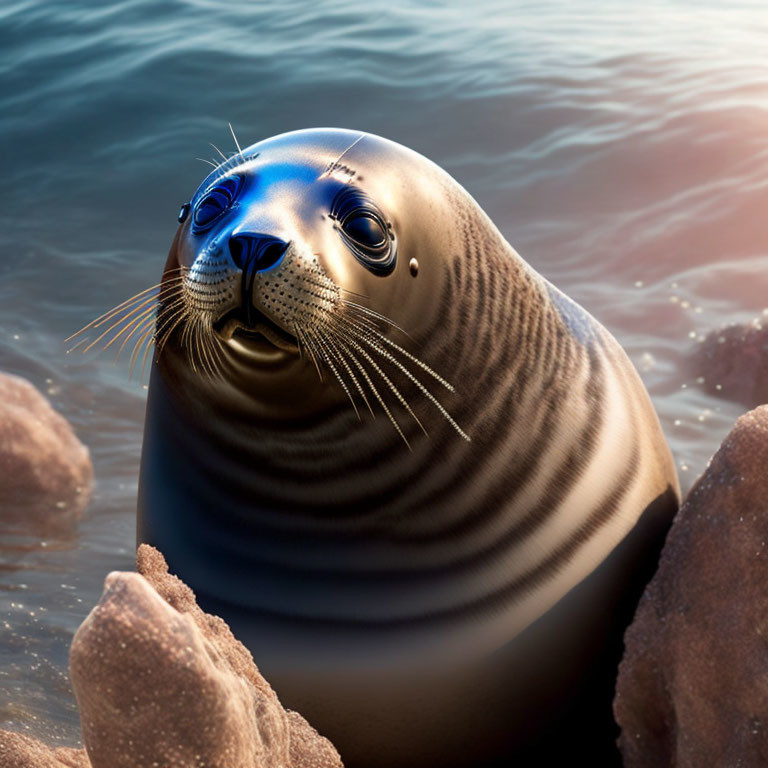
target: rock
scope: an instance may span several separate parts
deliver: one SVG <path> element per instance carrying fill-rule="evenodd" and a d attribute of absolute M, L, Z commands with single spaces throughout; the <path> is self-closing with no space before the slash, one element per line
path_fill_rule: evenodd
<path fill-rule="evenodd" d="M 0 768 L 92 768 L 84 750 L 68 748 L 51 748 L 26 735 L 0 730 Z"/>
<path fill-rule="evenodd" d="M 70 673 L 80 712 L 84 742 L 93 768 L 134 768 L 155 765 L 177 768 L 340 768 L 341 761 L 335 749 L 297 714 L 285 711 L 268 683 L 263 679 L 245 647 L 236 640 L 223 620 L 204 613 L 197 605 L 191 589 L 169 573 L 161 553 L 143 544 L 137 557 L 138 573 L 113 573 L 108 576 L 101 600 L 77 631 L 70 651 Z"/>
<path fill-rule="evenodd" d="M 697 768 L 704 766 L 764 766 L 768 761 L 768 537 L 768 407 L 761 407 L 740 418 L 681 507 L 666 541 L 658 570 L 642 597 L 633 622 L 625 636 L 625 654 L 620 666 L 614 712 L 621 729 L 619 744 L 626 768 L 654 767 Z"/>
<path fill-rule="evenodd" d="M 70 650 L 70 674 L 79 706 L 85 749 L 63 748 L 53 749 L 25 735 L 0 731 L 0 768 L 254 768 L 344 768 L 334 745 L 317 733 L 298 713 L 284 710 L 271 687 L 260 674 L 247 649 L 235 639 L 225 622 L 200 610 L 191 589 L 169 572 L 162 554 L 147 545 L 140 546 L 137 558 L 138 573 L 112 573 L 107 577 L 102 598 L 77 631 Z"/>
<path fill-rule="evenodd" d="M 0 374 L 0 511 L 3 523 L 50 527 L 68 526 L 81 515 L 89 502 L 93 475 L 88 449 L 78 440 L 69 424 L 29 382 L 17 376 Z"/>
<path fill-rule="evenodd" d="M 317 731 L 297 712 L 290 710 L 286 710 L 290 733 L 290 759 L 289 764 L 291 768 L 344 768 L 341 759 L 332 743 L 327 739 L 319 735 Z"/>
<path fill-rule="evenodd" d="M 768 403 L 768 326 L 764 326 L 764 318 L 754 320 L 743 325 L 733 325 L 717 331 L 710 332 L 697 348 L 693 357 L 693 372 L 705 390 L 710 394 L 741 403 L 749 408 Z"/>

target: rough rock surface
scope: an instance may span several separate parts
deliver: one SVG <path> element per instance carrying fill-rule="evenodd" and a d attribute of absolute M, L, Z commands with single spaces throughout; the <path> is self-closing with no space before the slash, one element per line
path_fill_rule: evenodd
<path fill-rule="evenodd" d="M 641 599 L 634 621 L 625 636 L 626 652 L 620 667 L 614 711 L 622 731 L 619 743 L 626 768 L 654 767 L 697 768 L 704 766 L 765 766 L 768 761 L 768 507 L 768 407 L 761 407 L 740 418 L 681 507 L 667 540 L 658 570 Z"/>
<path fill-rule="evenodd" d="M 155 765 L 182 768 L 334 768 L 342 764 L 331 743 L 318 735 L 298 714 L 284 711 L 269 684 L 263 679 L 245 647 L 235 639 L 224 620 L 205 614 L 197 605 L 191 589 L 169 573 L 161 553 L 143 544 L 137 557 L 138 573 L 112 573 L 107 578 L 102 598 L 75 635 L 70 652 L 70 673 L 80 712 L 84 740 L 93 768 L 132 768 Z"/>
<path fill-rule="evenodd" d="M 768 403 L 768 318 L 759 318 L 745 324 L 731 326 L 709 333 L 696 350 L 693 359 L 693 372 L 700 380 L 703 387 L 708 393 L 741 403 L 750 408 Z"/>
<path fill-rule="evenodd" d="M 84 750 L 68 748 L 51 748 L 26 735 L 4 731 L 0 731 L 0 768 L 92 768 Z"/>
<path fill-rule="evenodd" d="M 313 729 L 298 713 L 284 710 L 271 687 L 260 674 L 249 653 L 220 618 L 205 614 L 197 605 L 193 592 L 178 578 L 169 574 L 165 560 L 157 550 L 142 544 L 137 555 L 138 574 L 114 572 L 107 577 L 102 598 L 77 631 L 70 650 L 70 673 L 79 708 L 85 749 L 51 748 L 25 735 L 0 731 L 0 768 L 260 768 L 344 768 L 333 745 Z"/>
<path fill-rule="evenodd" d="M 0 515 L 4 522 L 51 526 L 68 525 L 82 514 L 89 501 L 93 474 L 88 449 L 78 440 L 69 424 L 29 382 L 17 376 L 0 374 Z"/>

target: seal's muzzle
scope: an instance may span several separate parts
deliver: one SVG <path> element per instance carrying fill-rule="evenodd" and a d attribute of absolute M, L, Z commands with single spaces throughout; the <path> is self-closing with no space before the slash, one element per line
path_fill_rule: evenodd
<path fill-rule="evenodd" d="M 254 281 L 256 273 L 266 271 L 278 265 L 283 258 L 290 244 L 283 241 L 273 236 L 261 234 L 241 234 L 230 236 L 229 243 L 229 251 L 234 263 L 242 272 L 241 284 L 242 288 L 242 306 L 245 323 L 250 326 L 255 324 L 253 300 L 253 293 Z"/>

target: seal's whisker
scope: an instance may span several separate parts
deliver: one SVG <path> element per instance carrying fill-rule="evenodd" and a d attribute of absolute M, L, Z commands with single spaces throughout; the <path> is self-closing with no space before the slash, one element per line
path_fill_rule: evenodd
<path fill-rule="evenodd" d="M 207 360 L 204 353 L 204 349 L 201 337 L 201 323 L 199 314 L 196 316 L 194 321 L 192 337 L 193 337 L 194 348 L 197 355 L 200 368 L 202 374 L 207 374 Z"/>
<path fill-rule="evenodd" d="M 365 299 L 369 299 L 370 297 L 366 295 L 358 293 L 354 291 L 344 288 L 340 286 L 335 286 L 339 291 Z M 319 258 L 323 255 L 318 252 L 314 252 L 312 255 Z"/>
<path fill-rule="evenodd" d="M 170 289 L 165 293 L 160 296 L 159 303 L 160 306 L 167 306 L 179 300 L 185 300 L 185 290 L 184 285 L 180 284 Z"/>
<path fill-rule="evenodd" d="M 346 350 L 366 381 L 372 392 L 384 411 L 393 426 L 410 451 L 412 449 L 400 426 L 389 409 L 365 368 L 340 340 L 339 342 Z M 335 334 L 335 330 L 331 329 L 331 332 Z"/>
<path fill-rule="evenodd" d="M 162 278 L 162 284 L 171 283 L 178 283 L 183 280 L 184 276 L 191 271 L 191 267 L 186 265 L 181 265 L 176 267 L 165 269 Z"/>
<path fill-rule="evenodd" d="M 349 377 L 362 398 L 369 411 L 374 415 L 371 405 L 362 387 L 357 378 L 354 374 L 345 357 L 339 349 L 337 344 L 333 343 L 336 340 L 324 336 L 329 348 L 345 369 Z"/>
<path fill-rule="evenodd" d="M 143 306 L 138 307 L 112 325 L 105 331 L 101 335 L 94 343 L 96 343 L 111 331 L 120 328 L 104 346 L 103 351 L 108 348 L 138 321 L 142 321 L 153 314 L 156 310 L 156 305 L 153 301 L 149 306 Z M 121 328 L 118 327 L 127 322 L 128 323 Z M 87 347 L 85 351 L 89 351 Z"/>
<path fill-rule="evenodd" d="M 220 165 L 204 158 L 196 157 L 195 159 L 205 163 L 211 166 L 215 169 L 218 169 L 219 166 Z"/>
<path fill-rule="evenodd" d="M 322 334 L 317 333 L 314 338 L 318 343 L 320 348 L 320 352 L 326 363 L 338 381 L 350 401 L 359 421 L 362 420 L 356 404 L 348 387 L 331 359 L 331 355 L 328 349 L 328 347 Z"/>
<path fill-rule="evenodd" d="M 131 355 L 133 362 L 131 365 L 130 374 L 132 376 L 134 367 L 139 360 L 139 355 L 141 355 L 141 373 L 138 380 L 143 384 L 147 363 L 147 359 L 150 350 L 155 342 L 155 337 L 154 330 L 151 325 L 146 330 L 137 340 Z M 141 352 L 143 347 L 144 353 Z"/>
<path fill-rule="evenodd" d="M 361 314 L 361 315 L 356 314 L 353 309 L 342 307 L 343 312 L 339 312 L 339 308 L 335 305 L 327 306 L 313 306 L 313 312 L 318 314 L 322 313 L 325 318 L 324 322 L 332 324 L 338 321 L 339 317 L 350 318 L 354 318 L 356 322 L 372 332 L 380 332 L 371 318 Z M 304 311 L 304 314 L 308 314 L 310 318 L 314 316 Z M 339 298 L 339 302 L 343 301 Z"/>
<path fill-rule="evenodd" d="M 300 336 L 300 333 L 296 322 L 294 321 L 292 325 L 295 336 L 297 340 L 297 344 L 299 351 L 299 355 L 302 360 L 305 356 L 305 352 L 304 345 Z"/>
<path fill-rule="evenodd" d="M 161 302 L 164 302 L 171 298 L 179 296 L 183 294 L 185 289 L 184 284 L 184 276 L 179 275 L 171 279 L 168 283 L 163 285 L 159 298 Z"/>
<path fill-rule="evenodd" d="M 187 314 L 187 319 L 182 328 L 180 340 L 180 345 L 183 347 L 188 347 L 192 331 L 192 327 L 194 323 L 194 315 L 191 309 L 188 309 Z"/>
<path fill-rule="evenodd" d="M 183 296 L 174 299 L 173 301 L 167 304 L 158 304 L 158 323 L 165 317 L 175 313 L 181 308 L 185 308 L 187 303 L 185 298 Z"/>
<path fill-rule="evenodd" d="M 217 362 L 217 375 L 223 376 L 225 366 L 225 362 L 222 350 L 222 343 L 217 334 L 211 333 L 209 336 L 209 342 L 213 351 L 215 354 L 215 358 Z"/>
<path fill-rule="evenodd" d="M 335 336 L 333 347 L 340 359 L 344 361 L 344 365 L 346 366 L 350 376 L 373 418 L 375 418 L 375 413 L 371 404 L 365 393 L 364 389 L 352 371 L 342 353 L 342 351 L 350 358 L 360 371 L 361 366 L 350 350 Z"/>
<path fill-rule="evenodd" d="M 353 347 L 370 363 L 373 368 L 387 385 L 396 398 L 411 416 L 426 435 L 428 435 L 427 431 L 397 387 L 386 374 L 362 347 L 354 341 L 349 340 Z"/>
<path fill-rule="evenodd" d="M 243 161 L 245 161 L 245 156 L 244 156 L 241 148 L 231 123 L 229 123 L 229 127 L 236 146 L 239 154 Z"/>
<path fill-rule="evenodd" d="M 128 322 L 128 328 L 134 322 L 141 319 L 141 317 L 137 318 L 123 317 L 111 326 L 93 341 L 90 336 L 86 336 L 79 340 L 74 346 L 70 347 L 67 351 L 68 354 L 85 345 L 81 350 L 82 355 L 86 353 L 111 331 L 127 320 Z M 148 309 L 151 312 L 153 308 Z M 122 330 L 118 332 L 122 334 Z"/>
<path fill-rule="evenodd" d="M 175 299 L 184 295 L 185 289 L 182 281 L 180 279 L 176 284 L 164 290 L 160 295 L 160 303 L 167 303 L 171 299 Z"/>
<path fill-rule="evenodd" d="M 121 313 L 130 312 L 157 301 L 160 294 L 160 290 L 157 293 L 148 297 L 140 297 L 125 306 L 121 306 L 112 310 L 104 315 L 98 321 L 94 321 L 88 328 L 99 328 L 105 323 L 122 314 L 122 318 L 129 316 Z"/>
<path fill-rule="evenodd" d="M 168 303 L 162 302 L 158 304 L 158 321 L 162 320 L 164 317 L 174 313 L 180 308 L 186 307 L 187 302 L 185 296 L 178 296 Z"/>
<path fill-rule="evenodd" d="M 197 355 L 201 371 L 204 373 L 206 372 L 206 361 L 202 346 L 200 330 L 201 325 L 200 314 L 198 310 L 195 314 L 192 326 L 192 338 L 194 350 Z"/>
<path fill-rule="evenodd" d="M 125 309 L 129 309 L 131 305 L 141 300 L 151 291 L 158 291 L 162 285 L 158 284 L 150 287 L 130 298 L 91 321 L 86 325 L 65 339 L 65 343 L 73 339 L 79 335 L 92 328 L 98 327 L 116 314 Z M 151 299 L 156 300 L 156 296 Z"/>
<path fill-rule="evenodd" d="M 189 334 L 189 328 L 190 322 L 189 315 L 187 315 L 181 329 L 180 335 L 179 344 L 182 348 L 189 349 L 188 344 L 185 342 Z M 190 351 L 190 360 L 192 360 L 192 356 Z M 194 362 L 192 363 L 194 368 Z"/>
<path fill-rule="evenodd" d="M 340 318 L 340 322 L 347 328 L 353 336 L 361 341 L 383 358 L 400 370 L 438 410 L 464 440 L 471 441 L 470 437 L 465 433 L 452 417 L 447 410 L 416 376 L 400 361 L 373 339 L 363 330 L 354 327 L 350 330 L 350 322 L 348 318 Z M 453 391 L 453 387 L 443 380 L 421 361 L 398 347 L 400 351 L 443 384 Z M 387 341 L 386 337 L 381 334 L 376 334 L 381 339 Z"/>
<path fill-rule="evenodd" d="M 69 341 L 88 330 L 97 328 L 121 313 L 129 312 L 136 308 L 140 305 L 143 306 L 164 296 L 164 292 L 167 290 L 162 282 L 143 290 L 104 313 L 93 320 L 72 335 L 65 339 L 65 343 Z M 165 274 L 172 274 L 181 271 L 186 268 L 174 268 Z M 151 292 L 156 292 L 154 296 L 147 297 Z M 128 316 L 124 314 L 123 318 Z"/>
<path fill-rule="evenodd" d="M 86 337 L 77 342 L 74 346 L 66 350 L 66 354 L 70 354 L 76 350 L 82 345 L 87 343 L 89 339 Z"/>
<path fill-rule="evenodd" d="M 406 410 L 426 435 L 428 435 L 427 431 L 399 390 L 387 375 L 357 341 L 350 335 L 336 329 L 335 330 L 347 336 L 346 340 L 362 357 L 366 359 L 371 366 L 382 379 L 398 401 Z"/>
<path fill-rule="evenodd" d="M 115 362 L 117 362 L 119 358 L 131 337 L 133 337 L 137 332 L 140 336 L 146 328 L 154 325 L 155 320 L 150 311 L 132 325 L 132 329 L 128 335 L 126 335 L 115 356 Z M 119 337 L 115 337 L 112 341 L 116 340 Z M 107 349 L 106 345 L 103 349 Z"/>
<path fill-rule="evenodd" d="M 354 296 L 368 300 L 370 297 L 364 294 L 358 293 L 345 288 L 339 287 L 339 290 L 344 293 L 347 293 Z"/>
<path fill-rule="evenodd" d="M 172 286 L 167 289 L 158 305 L 157 318 L 153 342 L 156 348 L 156 353 L 159 357 L 170 338 L 179 326 L 181 326 L 180 347 L 187 349 L 191 366 L 195 372 L 200 372 L 211 377 L 217 377 L 224 366 L 220 351 L 216 345 L 217 339 L 213 329 L 212 317 L 209 312 L 190 305 L 183 274 L 177 275 Z M 180 270 L 187 273 L 190 268 L 184 267 Z"/>
<path fill-rule="evenodd" d="M 364 313 L 355 307 L 349 306 L 344 306 L 344 315 L 348 318 L 354 318 L 360 324 L 372 332 L 382 333 L 382 329 L 387 327 L 386 321 L 379 318 Z M 404 330 L 390 323 L 394 328 L 410 338 L 412 338 Z"/>
<path fill-rule="evenodd" d="M 186 273 L 190 271 L 190 267 L 185 265 L 182 265 L 164 270 L 161 285 L 162 286 L 167 282 L 178 281 L 181 277 L 181 273 Z"/>
<path fill-rule="evenodd" d="M 373 317 L 401 332 L 409 338 L 411 338 L 408 333 L 392 320 L 381 314 L 364 306 L 343 298 L 338 299 L 344 306 L 348 307 L 354 312 L 361 312 L 366 315 Z"/>
<path fill-rule="evenodd" d="M 151 335 L 148 340 L 145 346 L 144 352 L 142 358 L 141 377 L 141 381 L 143 382 L 145 374 L 146 365 L 147 363 L 149 352 L 154 344 L 155 344 L 153 335 Z"/>
<path fill-rule="evenodd" d="M 104 349 L 108 348 L 115 340 L 121 336 L 137 322 L 152 314 L 155 310 L 153 301 L 151 306 L 142 310 L 139 308 L 131 311 L 128 316 L 122 317 L 99 335 L 96 339 L 91 342 L 82 350 L 84 355 L 95 346 L 106 336 L 117 329 L 114 336 L 105 344 Z M 140 312 L 139 316 L 134 316 L 136 312 Z M 121 328 L 121 327 L 126 322 L 128 323 Z"/>
<path fill-rule="evenodd" d="M 459 435 L 469 442 L 470 439 L 445 408 L 429 390 L 404 363 L 382 346 L 384 342 L 431 376 L 439 383 L 450 391 L 454 391 L 454 387 L 417 357 L 390 340 L 376 328 L 369 316 L 355 314 L 351 309 L 347 309 L 344 314 L 338 314 L 331 308 L 317 307 L 315 314 L 309 314 L 310 320 L 317 321 L 317 314 L 321 313 L 325 315 L 323 326 L 332 329 L 334 340 L 344 338 L 357 349 L 361 356 L 366 356 L 398 400 L 406 408 L 425 434 L 426 430 L 396 386 L 373 361 L 368 354 L 357 342 L 362 342 L 374 353 L 403 373 L 434 406 Z M 349 348 L 345 346 L 345 351 L 351 355 Z M 348 374 L 353 374 L 349 368 Z M 301 313 L 307 315 L 306 311 Z"/>
<path fill-rule="evenodd" d="M 133 375 L 133 371 L 142 343 L 153 333 L 153 329 L 151 327 L 140 336 L 135 345 L 131 355 L 129 366 L 129 379 L 131 379 Z"/>
<path fill-rule="evenodd" d="M 376 338 L 396 350 L 405 357 L 413 362 L 451 392 L 455 391 L 454 386 L 438 374 L 425 363 L 391 340 L 379 331 L 369 325 L 364 325 L 363 328 L 376 336 Z M 343 318 L 344 321 L 354 324 L 359 327 L 358 323 L 350 318 Z"/>
<path fill-rule="evenodd" d="M 197 331 L 197 318 L 191 314 L 183 330 L 181 344 L 182 348 L 187 348 L 193 369 L 197 373 L 202 373 L 202 358 L 199 353 Z"/>
<path fill-rule="evenodd" d="M 204 352 L 209 365 L 209 374 L 212 378 L 221 377 L 224 367 L 224 361 L 221 354 L 219 337 L 213 330 L 213 320 L 210 314 L 206 313 L 204 317 L 201 317 L 199 331 Z"/>
<path fill-rule="evenodd" d="M 320 381 L 323 381 L 322 372 L 316 358 L 313 347 L 309 341 L 305 332 L 305 331 L 295 326 L 299 334 L 297 337 L 302 339 L 305 347 L 309 353 L 319 375 Z"/>
<path fill-rule="evenodd" d="M 306 286 L 309 286 L 333 295 L 338 293 L 338 289 L 329 281 L 319 281 L 309 277 L 303 277 L 302 280 L 306 290 Z M 320 296 L 320 294 L 310 291 L 305 291 L 308 293 L 315 296 Z"/>
<path fill-rule="evenodd" d="M 303 334 L 308 351 L 309 349 L 310 356 L 314 363 L 319 376 L 320 382 L 324 381 L 322 370 L 321 366 L 319 365 L 318 358 L 317 350 L 311 338 L 310 338 L 305 334 Z"/>
<path fill-rule="evenodd" d="M 469 442 L 471 441 L 469 437 L 460 427 L 451 416 L 445 408 L 419 380 L 399 361 L 395 357 L 385 350 L 379 345 L 369 339 L 362 337 L 361 340 L 374 350 L 382 357 L 390 362 L 403 372 L 406 377 L 414 383 L 419 390 L 439 411 L 443 417 L 447 420 L 460 436 Z"/>
<path fill-rule="evenodd" d="M 170 293 L 159 299 L 157 304 L 159 312 L 167 311 L 172 308 L 186 301 L 185 297 L 182 290 L 180 290 L 174 293 Z"/>
<path fill-rule="evenodd" d="M 213 143 L 209 142 L 210 146 L 217 152 L 222 159 L 223 161 L 227 161 L 228 159 L 226 155 Z"/>
<path fill-rule="evenodd" d="M 210 377 L 214 378 L 218 375 L 218 371 L 213 347 L 211 341 L 214 335 L 211 318 L 208 313 L 201 320 L 199 326 L 199 334 L 201 338 L 201 344 L 208 364 Z"/>
<path fill-rule="evenodd" d="M 142 336 L 138 341 L 135 349 L 136 355 L 133 365 L 129 374 L 129 378 L 131 377 L 140 356 L 142 357 L 142 367 L 139 376 L 139 380 L 142 384 L 144 380 L 145 367 L 144 363 L 148 352 L 152 345 L 153 341 L 153 333 L 150 327 Z M 142 355 L 142 349 L 144 350 Z"/>
<path fill-rule="evenodd" d="M 179 323 L 185 319 L 188 313 L 187 307 L 183 305 L 172 312 L 164 313 L 158 320 L 156 334 L 158 341 L 157 352 L 160 354 L 166 342 Z"/>
<path fill-rule="evenodd" d="M 194 345 L 194 330 L 196 326 L 196 319 L 191 311 L 188 315 L 187 320 L 182 329 L 180 341 L 180 346 L 188 351 L 188 355 L 192 369 L 196 373 L 198 372 L 199 360 L 196 360 L 196 351 Z"/>
<path fill-rule="evenodd" d="M 155 322 L 151 309 L 147 309 L 140 317 L 135 318 L 126 328 L 122 330 L 120 335 L 128 331 L 117 353 L 118 357 L 129 341 L 137 332 L 140 333 Z M 116 340 L 120 337 L 114 336 L 110 343 Z M 108 348 L 105 345 L 104 349 Z"/>
<path fill-rule="evenodd" d="M 205 313 L 198 316 L 197 331 L 198 341 L 204 363 L 204 367 L 209 377 L 215 378 L 215 365 L 210 350 L 208 341 L 213 332 L 211 319 L 209 314 Z"/>

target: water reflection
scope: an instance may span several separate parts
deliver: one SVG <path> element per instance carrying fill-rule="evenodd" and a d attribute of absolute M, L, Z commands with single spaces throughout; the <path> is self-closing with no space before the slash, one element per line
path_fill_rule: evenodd
<path fill-rule="evenodd" d="M 145 392 L 106 359 L 66 355 L 63 339 L 107 308 L 157 281 L 175 226 L 176 213 L 203 176 L 208 142 L 227 142 L 231 120 L 244 144 L 294 128 L 328 125 L 364 129 L 395 139 L 431 157 L 466 186 L 524 257 L 605 323 L 624 345 L 649 387 L 687 488 L 744 407 L 703 389 L 685 361 L 711 329 L 759 315 L 768 303 L 768 64 L 768 13 L 760 2 L 520 3 L 486 0 L 471 7 L 450 3 L 234 2 L 148 0 L 96 5 L 85 0 L 63 3 L 15 0 L 0 7 L 0 125 L 5 196 L 0 211 L 0 368 L 29 378 L 73 424 L 93 456 L 97 483 L 90 509 L 68 538 L 39 547 L 21 534 L 0 533 L 0 623 L 0 725 L 73 740 L 78 731 L 64 675 L 69 638 L 99 594 L 106 571 L 132 567 L 136 486 Z"/>

